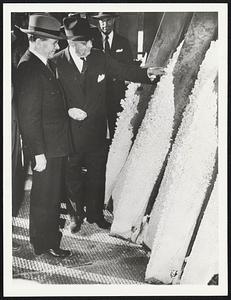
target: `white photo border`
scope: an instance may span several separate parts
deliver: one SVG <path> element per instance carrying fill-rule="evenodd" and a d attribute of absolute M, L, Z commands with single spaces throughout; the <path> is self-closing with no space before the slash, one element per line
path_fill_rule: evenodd
<path fill-rule="evenodd" d="M 3 8 L 3 119 L 3 148 L 4 152 L 3 165 L 3 235 L 4 241 L 3 245 L 4 263 L 3 277 L 4 281 L 4 296 L 88 296 L 156 296 L 163 295 L 168 296 L 191 295 L 209 295 L 213 296 L 218 295 L 227 295 L 228 285 L 228 279 L 227 268 L 228 264 L 227 249 L 227 156 L 227 101 L 228 97 L 227 92 L 228 52 L 228 5 L 224 3 L 165 3 L 161 4 L 135 3 L 39 3 L 4 3 Z M 219 66 L 219 105 L 218 109 L 219 115 L 219 212 L 219 262 L 220 266 L 219 279 L 219 283 L 217 286 L 180 285 L 152 285 L 148 284 L 133 286 L 135 285 L 103 285 L 99 284 L 69 285 L 55 285 L 53 289 L 50 285 L 36 285 L 32 286 L 20 281 L 19 285 L 12 277 L 12 221 L 11 184 L 11 69 L 11 13 L 16 12 L 37 12 L 39 11 L 62 12 L 79 11 L 84 12 L 101 11 L 124 12 L 188 12 L 200 12 L 205 11 L 218 12 L 218 35 L 220 43 Z"/>

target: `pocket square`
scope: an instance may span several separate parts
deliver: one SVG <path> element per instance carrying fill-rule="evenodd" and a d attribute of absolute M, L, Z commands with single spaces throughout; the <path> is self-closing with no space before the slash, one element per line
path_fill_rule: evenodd
<path fill-rule="evenodd" d="M 97 83 L 98 81 L 98 83 L 102 81 L 105 77 L 105 74 L 101 74 L 99 75 L 98 76 Z"/>
<path fill-rule="evenodd" d="M 116 49 L 117 54 L 119 52 L 123 52 L 123 49 Z"/>

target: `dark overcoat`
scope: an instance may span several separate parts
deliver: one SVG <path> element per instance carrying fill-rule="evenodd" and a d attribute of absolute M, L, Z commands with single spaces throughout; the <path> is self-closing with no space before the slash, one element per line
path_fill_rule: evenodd
<path fill-rule="evenodd" d="M 66 105 L 63 92 L 61 86 L 52 73 L 44 64 L 42 61 L 29 51 L 26 51 L 19 63 L 16 77 L 15 88 L 20 128 L 23 140 L 29 149 L 32 156 L 38 155 L 44 153 L 47 158 L 54 157 L 61 157 L 66 156 L 69 152 L 69 122 Z"/>
<path fill-rule="evenodd" d="M 64 95 L 60 84 L 53 73 L 39 58 L 28 50 L 21 59 L 17 71 L 15 85 L 15 95 L 17 103 L 20 129 L 24 141 L 30 153 L 32 161 L 33 177 L 32 187 L 30 197 L 30 240 L 36 253 L 40 253 L 45 251 L 50 248 L 58 249 L 62 235 L 59 228 L 60 203 L 64 196 L 66 157 L 69 153 L 69 120 Z M 40 154 L 45 154 L 47 161 L 46 168 L 41 172 L 34 171 L 34 166 L 35 162 L 34 157 Z"/>
<path fill-rule="evenodd" d="M 88 66 L 83 79 L 71 56 L 68 47 L 55 55 L 54 59 L 57 69 L 57 76 L 63 87 L 69 108 L 75 107 L 84 110 L 87 114 L 87 118 L 82 121 L 78 121 L 71 119 L 71 129 L 75 151 L 94 151 L 94 149 L 98 149 L 106 144 L 106 125 L 107 115 L 105 97 L 105 81 L 107 75 L 124 80 L 128 80 L 136 82 L 145 82 L 150 83 L 145 70 L 144 70 L 132 65 L 126 65 L 117 61 L 108 55 L 105 55 L 101 50 L 93 49 L 87 59 L 87 64 Z"/>

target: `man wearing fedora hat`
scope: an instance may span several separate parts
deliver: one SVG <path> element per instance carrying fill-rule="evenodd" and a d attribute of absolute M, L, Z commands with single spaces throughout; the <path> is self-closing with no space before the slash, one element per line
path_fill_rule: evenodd
<path fill-rule="evenodd" d="M 22 29 L 20 30 L 28 35 L 29 44 L 29 48 L 22 57 L 19 63 L 17 70 L 15 86 L 15 94 L 18 111 L 20 128 L 23 140 L 30 152 L 33 172 L 33 179 L 30 200 L 30 241 L 34 248 L 35 254 L 39 255 L 45 253 L 55 257 L 64 258 L 70 255 L 70 251 L 61 249 L 60 242 L 62 235 L 59 229 L 60 205 L 64 191 L 65 164 L 69 150 L 69 137 L 68 116 L 62 88 L 48 63 L 48 59 L 52 57 L 58 48 L 58 40 L 64 37 L 60 37 L 60 28 L 61 24 L 53 17 L 48 14 L 32 14 L 29 19 L 28 29 Z"/>
<path fill-rule="evenodd" d="M 105 174 L 107 155 L 107 144 L 106 140 L 107 120 L 107 116 L 105 98 L 105 75 L 108 74 L 117 78 L 139 82 L 147 82 L 151 83 L 147 75 L 147 71 L 132 65 L 126 65 L 117 61 L 109 55 L 105 54 L 101 50 L 92 48 L 92 32 L 88 21 L 82 18 L 76 19 L 71 16 L 63 19 L 65 32 L 69 46 L 55 55 L 54 59 L 57 69 L 57 75 L 63 87 L 66 96 L 70 121 L 71 131 L 73 142 L 73 153 L 69 156 L 67 166 L 67 179 L 68 197 L 75 208 L 76 208 L 73 220 L 72 232 L 77 232 L 80 228 L 84 218 L 86 217 L 89 223 L 95 223 L 101 228 L 106 229 L 110 228 L 110 224 L 104 218 L 103 210 L 104 206 Z M 153 70 L 153 75 L 159 75 L 163 74 L 162 68 Z M 83 180 L 82 171 L 83 165 L 87 170 L 85 181 Z M 83 209 L 86 205 L 86 211 Z"/>
<path fill-rule="evenodd" d="M 92 17 L 95 13 L 89 12 L 79 13 L 81 12 L 75 13 L 77 12 L 73 12 L 68 14 L 68 17 L 74 17 L 78 20 L 80 18 L 87 19 L 90 24 L 91 31 L 92 37 L 92 43 L 94 48 L 104 49 L 102 47 L 101 37 L 101 33 L 98 27 L 99 26 L 94 25 L 90 22 Z"/>
<path fill-rule="evenodd" d="M 132 63 L 133 57 L 129 41 L 124 37 L 118 34 L 114 29 L 115 21 L 119 17 L 116 13 L 110 12 L 100 12 L 96 15 L 91 16 L 98 22 L 98 27 L 101 33 L 100 38 L 96 42 L 96 48 L 102 49 L 109 54 L 114 58 L 119 61 L 125 63 Z M 108 121 L 109 133 L 109 143 L 111 143 L 115 132 L 116 122 L 118 112 L 122 111 L 122 108 L 120 104 L 122 98 L 124 100 L 126 87 L 125 81 L 111 76 L 106 76 L 106 100 Z"/>

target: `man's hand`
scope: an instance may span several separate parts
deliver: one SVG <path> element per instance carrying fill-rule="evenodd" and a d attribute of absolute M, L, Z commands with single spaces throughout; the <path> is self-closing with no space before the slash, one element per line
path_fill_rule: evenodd
<path fill-rule="evenodd" d="M 34 168 L 35 171 L 41 172 L 46 169 L 46 166 L 47 162 L 46 158 L 44 154 L 39 154 L 41 155 L 35 155 L 35 158 L 36 164 Z"/>
<path fill-rule="evenodd" d="M 68 111 L 68 115 L 75 120 L 82 121 L 87 117 L 87 113 L 84 111 L 80 109 L 76 108 L 70 108 Z"/>
<path fill-rule="evenodd" d="M 164 68 L 162 67 L 149 67 L 147 70 L 147 75 L 152 82 L 156 77 L 157 76 L 159 75 L 160 76 L 165 74 Z"/>

